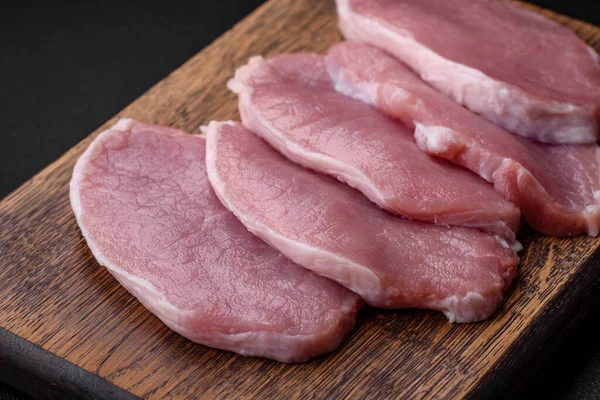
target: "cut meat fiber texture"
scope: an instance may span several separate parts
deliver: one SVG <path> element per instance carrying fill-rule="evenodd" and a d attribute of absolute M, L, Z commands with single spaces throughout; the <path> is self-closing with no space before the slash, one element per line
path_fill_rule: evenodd
<path fill-rule="evenodd" d="M 598 139 L 598 121 L 600 117 L 600 67 L 598 55 L 569 29 L 511 2 L 490 0 L 336 0 L 340 29 L 347 40 L 371 43 L 389 52 L 404 62 L 424 80 L 462 105 L 514 133 L 548 143 L 595 143 Z"/>
<path fill-rule="evenodd" d="M 363 103 L 336 92 L 326 69 L 323 56 L 314 54 L 283 54 L 265 59 L 254 56 L 247 65 L 238 68 L 233 79 L 228 82 L 228 87 L 239 95 L 239 108 L 243 124 L 250 130 L 258 134 L 289 159 L 311 169 L 333 176 L 359 190 L 375 203 L 393 213 L 413 219 L 442 224 L 473 227 L 500 235 L 513 242 L 520 222 L 519 209 L 494 191 L 493 186 L 469 171 L 442 160 L 428 156 L 416 146 L 412 130 Z"/>
<path fill-rule="evenodd" d="M 205 139 L 171 128 L 123 119 L 96 138 L 76 164 L 70 187 L 71 203 L 81 230 L 96 259 L 126 288 L 170 328 L 193 341 L 212 347 L 249 355 L 266 357 L 285 362 L 300 362 L 335 349 L 354 326 L 356 315 L 363 302 L 356 294 L 295 264 L 248 231 L 220 202 L 211 188 L 206 174 Z"/>
<path fill-rule="evenodd" d="M 345 42 L 332 48 L 326 58 L 328 69 L 338 91 L 372 105 L 388 115 L 401 120 L 409 126 L 414 127 L 417 144 L 429 154 L 444 158 L 473 171 L 494 184 L 496 190 L 506 198 L 519 206 L 528 223 L 539 232 L 553 236 L 571 236 L 586 233 L 591 236 L 598 235 L 600 223 L 600 150 L 596 144 L 582 145 L 548 145 L 513 135 L 496 125 L 463 108 L 452 100 L 429 86 L 403 64 L 389 54 L 370 45 Z"/>
<path fill-rule="evenodd" d="M 208 176 L 216 193 L 226 207 L 234 213 L 247 228 L 297 263 L 339 283 L 359 294 L 372 306 L 390 308 L 428 308 L 442 311 L 451 322 L 472 322 L 486 319 L 496 310 L 515 275 L 519 259 L 502 238 L 470 228 L 444 226 L 399 218 L 379 208 L 357 191 L 330 177 L 313 172 L 286 159 L 264 141 L 237 122 L 212 122 L 202 130 L 207 134 L 207 162 Z"/>

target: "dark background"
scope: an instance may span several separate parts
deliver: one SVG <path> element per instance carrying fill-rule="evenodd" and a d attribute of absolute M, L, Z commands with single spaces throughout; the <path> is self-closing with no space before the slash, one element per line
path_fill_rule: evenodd
<path fill-rule="evenodd" d="M 111 0 L 85 2 L 4 2 L 0 9 L 0 198 L 5 196 L 94 130 L 100 125 L 262 3 L 260 0 L 180 1 L 111 2 Z M 599 304 L 582 323 L 549 356 L 543 367 L 532 379 L 528 379 L 521 398 L 600 399 L 600 336 L 594 322 L 600 318 Z M 600 2 L 592 0 L 535 0 L 531 2 L 600 26 Z M 19 393 L 0 384 L 0 400 L 25 398 Z"/>

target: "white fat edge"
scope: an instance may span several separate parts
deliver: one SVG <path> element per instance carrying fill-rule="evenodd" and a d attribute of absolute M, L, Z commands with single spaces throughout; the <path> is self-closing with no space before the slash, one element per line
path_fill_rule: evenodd
<path fill-rule="evenodd" d="M 117 123 L 114 124 L 110 129 L 120 130 L 121 131 L 126 132 L 130 130 L 133 125 L 135 121 L 131 118 L 120 118 Z"/>
<path fill-rule="evenodd" d="M 435 154 L 441 154 L 445 152 L 449 149 L 449 144 L 453 142 L 453 130 L 443 126 L 425 125 L 415 121 L 415 133 L 422 133 L 421 137 L 424 137 L 428 151 L 429 151 Z"/>
<path fill-rule="evenodd" d="M 450 144 L 459 144 L 455 139 L 452 129 L 443 126 L 425 125 L 421 123 L 415 122 L 415 136 L 422 139 L 420 141 L 424 143 L 426 152 L 436 156 L 440 156 L 448 150 Z M 473 172 L 477 173 L 480 177 L 489 182 L 493 182 L 493 173 L 498 169 L 493 167 L 497 163 L 490 157 L 486 157 L 487 161 L 481 164 L 478 170 Z M 511 160 L 507 159 L 503 159 L 503 163 Z"/>
<path fill-rule="evenodd" d="M 335 90 L 340 93 L 348 97 L 361 101 L 374 107 L 377 107 L 377 84 L 370 83 L 366 81 L 359 81 L 359 83 L 347 84 L 347 80 L 343 78 L 347 72 L 345 68 L 341 67 L 337 69 L 333 68 L 329 63 L 326 63 L 326 68 L 332 81 L 333 81 Z"/>
<path fill-rule="evenodd" d="M 541 141 L 565 143 L 587 143 L 596 139 L 596 132 L 590 132 L 589 123 L 590 118 L 588 110 L 573 104 L 554 101 L 543 101 L 510 84 L 496 80 L 476 69 L 444 58 L 429 48 L 419 43 L 409 31 L 402 35 L 395 33 L 389 28 L 352 11 L 348 0 L 336 0 L 342 33 L 350 40 L 369 42 L 395 55 L 420 75 L 422 79 L 473 111 L 486 116 L 489 120 L 521 136 L 534 138 Z M 528 113 L 529 108 L 537 113 L 541 110 L 552 115 L 564 115 L 572 123 L 574 118 L 582 126 L 578 127 L 571 126 L 564 132 L 556 126 L 546 126 L 544 119 L 537 123 Z M 370 31 L 385 35 L 389 41 L 395 44 L 394 48 L 382 47 L 383 41 L 363 40 L 363 36 L 354 32 L 350 36 L 343 27 L 349 19 L 354 19 L 354 26 L 370 26 Z M 475 90 L 479 93 L 497 93 L 504 101 L 493 98 L 487 101 L 481 101 L 486 96 L 477 96 L 478 102 L 466 100 L 467 89 Z M 405 49 L 404 54 L 411 51 L 418 56 L 413 60 L 408 57 L 402 57 L 394 50 Z M 438 74 L 438 70 L 453 71 L 452 76 Z M 457 80 L 463 84 L 458 86 L 453 84 L 445 85 L 448 81 L 456 82 Z M 510 126 L 505 125 L 510 118 Z M 426 68 L 418 68 L 419 64 Z"/>
<path fill-rule="evenodd" d="M 497 235 L 494 235 L 494 238 L 500 243 L 503 248 L 509 249 L 516 253 L 521 252 L 519 251 L 523 250 L 523 246 L 520 242 L 515 239 L 516 240 L 509 241 Z"/>
<path fill-rule="evenodd" d="M 218 140 L 218 125 L 211 125 L 208 129 L 207 151 L 206 155 L 207 165 L 207 175 L 215 192 L 225 207 L 233 213 L 251 233 L 256 235 L 288 257 L 302 266 L 340 283 L 366 299 L 373 298 L 372 290 L 376 292 L 378 297 L 381 290 L 380 278 L 371 270 L 346 258 L 284 236 L 258 221 L 253 221 L 249 218 L 245 217 L 243 213 L 228 200 L 225 194 L 225 184 L 218 174 L 216 164 Z M 346 284 L 328 273 L 332 265 L 332 259 L 341 266 L 338 270 L 348 269 L 358 271 L 361 276 L 359 280 L 361 284 L 369 282 L 369 288 L 355 288 L 353 282 Z M 316 259 L 326 260 L 322 264 L 318 263 L 308 266 L 296 261 L 305 254 L 318 254 L 321 257 L 312 257 Z M 273 246 L 273 239 L 295 250 L 292 252 L 283 250 L 280 246 Z"/>
<path fill-rule="evenodd" d="M 250 77 L 254 71 L 264 64 L 265 64 L 265 60 L 262 56 L 258 55 L 250 58 L 246 64 L 236 69 L 235 73 L 233 78 L 229 79 L 226 85 L 228 89 L 234 93 L 239 94 L 247 90 L 251 90 L 251 87 L 247 83 Z"/>
<path fill-rule="evenodd" d="M 583 215 L 585 220 L 588 228 L 587 234 L 591 237 L 595 237 L 599 235 L 600 231 L 600 216 L 599 218 L 600 212 L 600 206 L 589 206 L 584 210 Z"/>
<path fill-rule="evenodd" d="M 588 229 L 587 234 L 592 237 L 598 236 L 600 232 L 600 203 L 586 206 L 582 213 L 587 225 Z M 594 200 L 599 201 L 598 197 L 600 197 L 600 191 L 594 191 Z"/>
<path fill-rule="evenodd" d="M 600 55 L 590 46 L 586 43 L 585 44 L 589 54 L 592 59 L 597 65 L 599 67 L 600 67 L 599 63 L 600 65 Z"/>
<path fill-rule="evenodd" d="M 497 170 L 501 170 L 508 164 L 515 162 L 514 160 L 507 158 L 503 158 L 499 165 L 492 157 L 486 157 L 480 162 L 479 169 L 479 175 L 484 179 L 489 182 L 495 182 L 494 176 Z"/>
<path fill-rule="evenodd" d="M 480 294 L 479 292 L 469 291 L 466 295 L 461 297 L 454 295 L 442 299 L 429 301 L 426 306 L 442 311 L 450 323 L 465 323 L 476 322 L 487 318 L 492 314 L 499 303 L 499 300 L 492 305 L 489 299 Z M 491 305 L 494 310 L 489 310 Z"/>
<path fill-rule="evenodd" d="M 517 253 L 523 250 L 524 247 L 523 246 L 519 241 L 516 240 L 512 242 L 510 247 L 513 252 Z"/>
<path fill-rule="evenodd" d="M 213 120 L 211 121 L 210 121 L 208 125 L 201 125 L 199 128 L 202 133 L 200 135 L 196 135 L 196 136 L 200 136 L 204 138 L 206 140 L 208 136 L 208 132 L 213 129 L 216 130 L 220 128 L 221 126 L 226 125 L 234 127 L 238 126 L 241 123 L 231 120 L 219 121 Z"/>

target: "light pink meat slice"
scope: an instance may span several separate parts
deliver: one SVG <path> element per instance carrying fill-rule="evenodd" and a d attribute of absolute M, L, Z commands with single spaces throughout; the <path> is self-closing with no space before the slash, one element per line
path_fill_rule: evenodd
<path fill-rule="evenodd" d="M 253 57 L 248 64 L 238 69 L 228 85 L 239 97 L 239 107 L 243 124 L 250 130 L 258 134 L 288 158 L 306 167 L 334 176 L 359 190 L 384 209 L 409 218 L 442 224 L 469 226 L 492 232 L 513 241 L 520 222 L 519 209 L 495 192 L 492 186 L 471 172 L 425 154 L 415 145 L 413 130 L 385 116 L 367 105 L 336 92 L 326 70 L 323 56 L 312 54 L 283 54 L 265 60 L 261 57 Z"/>
<path fill-rule="evenodd" d="M 71 183 L 71 203 L 81 230 L 95 257 L 135 296 L 170 328 L 193 341 L 212 347 L 229 350 L 245 355 L 262 356 L 285 362 L 301 362 L 336 348 L 353 326 L 361 300 L 354 293 L 295 264 L 246 230 L 233 214 L 224 208 L 210 187 L 205 167 L 205 139 L 172 128 L 145 124 L 131 120 L 120 120 L 115 126 L 99 135 L 77 162 Z"/>
<path fill-rule="evenodd" d="M 207 134 L 207 158 L 208 176 L 215 191 L 225 206 L 233 212 L 247 228 L 299 264 L 338 282 L 359 294 L 372 306 L 392 308 L 418 307 L 443 311 L 451 322 L 470 322 L 486 319 L 494 312 L 515 275 L 518 257 L 501 238 L 469 228 L 443 226 L 398 218 L 375 206 L 357 191 L 327 176 L 315 173 L 289 161 L 237 122 L 213 122 L 203 129 Z"/>
<path fill-rule="evenodd" d="M 515 136 L 470 112 L 430 87 L 404 65 L 388 54 L 370 45 L 345 42 L 332 48 L 326 58 L 328 69 L 339 91 L 373 105 L 386 114 L 399 119 L 410 126 L 416 126 L 415 135 L 419 146 L 427 153 L 444 158 L 473 171 L 494 184 L 497 191 L 518 205 L 529 224 L 542 233 L 554 236 L 568 236 L 586 233 L 592 236 L 598 235 L 600 224 L 600 151 L 597 145 L 547 145 L 531 140 Z"/>
<path fill-rule="evenodd" d="M 598 55 L 571 31 L 550 20 L 510 2 L 489 0 L 336 0 L 340 30 L 347 39 L 376 45 L 396 56 L 419 74 L 421 78 L 459 103 L 512 132 L 544 142 L 555 143 L 594 143 L 598 138 L 598 120 L 600 116 L 600 69 Z"/>

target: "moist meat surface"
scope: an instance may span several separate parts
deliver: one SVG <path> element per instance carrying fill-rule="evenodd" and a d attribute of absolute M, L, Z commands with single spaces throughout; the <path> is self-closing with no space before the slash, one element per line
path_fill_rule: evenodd
<path fill-rule="evenodd" d="M 394 213 L 414 219 L 443 224 L 469 226 L 492 232 L 513 240 L 520 221 L 520 212 L 516 207 L 496 193 L 491 185 L 469 171 L 425 154 L 416 145 L 412 129 L 383 115 L 372 107 L 336 92 L 326 70 L 323 56 L 312 54 L 281 54 L 265 60 L 260 57 L 252 58 L 248 64 L 238 69 L 228 85 L 239 97 L 239 106 L 243 124 L 250 130 L 257 133 L 289 159 L 317 171 L 332 175 L 356 188 L 381 207 Z"/>

